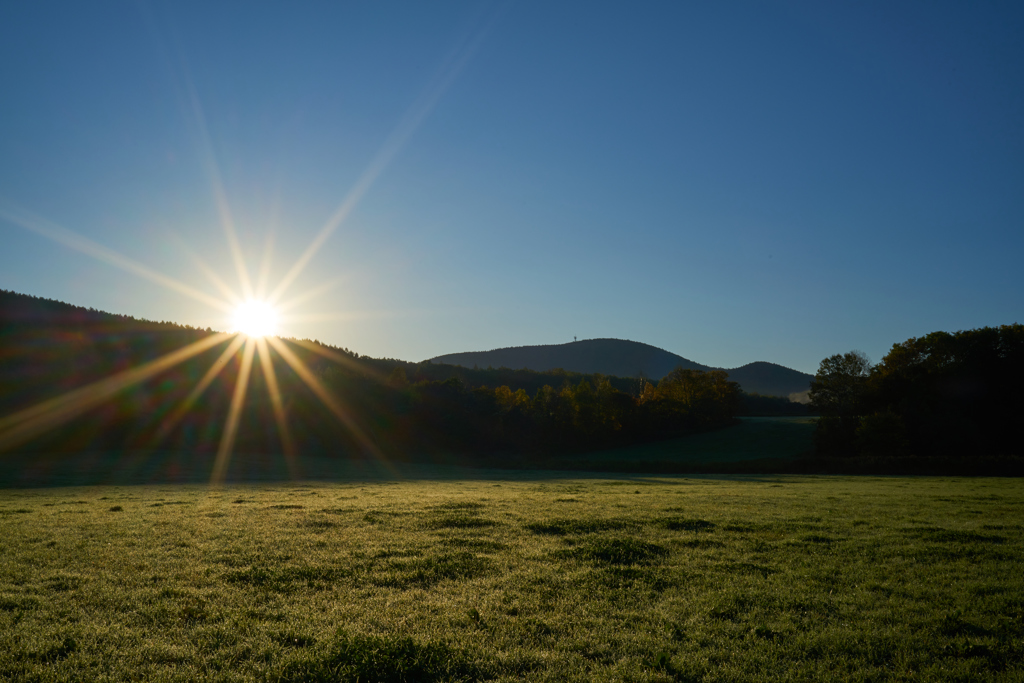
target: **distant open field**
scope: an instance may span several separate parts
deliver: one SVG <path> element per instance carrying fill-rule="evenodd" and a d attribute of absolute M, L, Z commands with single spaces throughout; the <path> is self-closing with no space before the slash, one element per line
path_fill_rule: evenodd
<path fill-rule="evenodd" d="M 743 461 L 764 460 L 782 461 L 809 455 L 813 448 L 813 436 L 817 421 L 817 417 L 740 417 L 735 426 L 692 435 L 681 438 L 592 453 L 577 457 L 569 456 L 559 459 L 596 469 L 602 469 L 607 466 L 641 468 L 645 463 L 657 466 L 672 465 L 681 468 L 692 466 L 712 466 Z"/>
<path fill-rule="evenodd" d="M 1024 488 L 1014 479 L 786 477 L 734 478 L 573 477 L 528 473 L 491 473 L 492 479 L 458 480 L 443 472 L 431 478 L 292 485 L 140 486 L 0 490 L 0 679 L 39 681 L 143 680 L 158 681 L 356 681 L 533 680 L 538 681 L 1023 680 L 1024 669 Z"/>
<path fill-rule="evenodd" d="M 799 417 L 740 418 L 735 426 L 663 441 L 587 453 L 544 455 L 512 453 L 478 458 L 478 471 L 469 477 L 487 476 L 490 468 L 607 471 L 660 471 L 664 472 L 713 471 L 742 463 L 768 463 L 765 472 L 810 453 L 817 418 Z M 0 487 L 38 487 L 105 484 L 200 483 L 209 482 L 214 460 L 214 453 L 157 452 L 76 452 L 59 454 L 6 454 L 0 462 Z M 374 460 L 352 460 L 334 454 L 302 455 L 298 469 L 304 479 L 327 480 L 392 476 L 395 469 Z M 271 454 L 235 454 L 228 469 L 228 479 L 238 482 L 275 481 L 292 478 L 283 456 Z M 412 458 L 433 465 L 425 467 L 402 463 L 401 470 L 416 475 L 423 469 L 431 479 L 443 472 L 437 464 L 466 464 L 469 458 L 452 454 L 421 454 Z M 442 476 L 464 478 L 468 473 L 461 466 Z"/>

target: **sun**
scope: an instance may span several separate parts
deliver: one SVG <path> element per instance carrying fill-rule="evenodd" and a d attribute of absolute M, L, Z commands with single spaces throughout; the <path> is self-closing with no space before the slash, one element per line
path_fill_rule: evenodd
<path fill-rule="evenodd" d="M 238 305 L 234 310 L 232 317 L 232 331 L 242 333 L 254 339 L 277 334 L 278 314 L 271 304 L 260 300 L 250 299 Z"/>

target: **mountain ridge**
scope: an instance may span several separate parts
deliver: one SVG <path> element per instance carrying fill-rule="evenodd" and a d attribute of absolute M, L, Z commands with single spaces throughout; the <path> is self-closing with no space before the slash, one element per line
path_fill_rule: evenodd
<path fill-rule="evenodd" d="M 778 364 L 765 361 L 757 361 L 735 368 L 720 368 L 704 365 L 668 351 L 642 342 L 608 338 L 600 338 L 547 345 L 532 345 L 446 354 L 429 359 L 428 362 L 462 366 L 524 368 L 540 372 L 561 368 L 567 371 L 602 374 L 621 377 L 646 377 L 659 380 L 677 367 L 702 371 L 723 370 L 748 393 L 796 398 L 792 396 L 807 391 L 813 376 Z"/>
<path fill-rule="evenodd" d="M 658 381 L 676 367 L 704 371 L 722 369 L 748 393 L 786 397 L 792 400 L 806 400 L 796 395 L 807 391 L 812 376 L 774 363 L 758 361 L 732 369 L 707 366 L 646 343 L 620 339 L 601 338 L 554 345 L 531 345 L 442 355 L 429 359 L 425 362 L 471 368 L 475 366 L 517 369 L 525 368 L 537 372 L 558 369 L 584 374 L 599 374 L 623 378 L 644 376 Z M 95 309 L 37 296 L 0 289 L 0 333 L 10 325 L 27 324 L 57 325 L 66 329 L 89 330 L 102 335 L 117 331 L 122 334 L 128 325 L 134 332 L 207 333 L 213 332 L 168 321 L 154 321 Z"/>

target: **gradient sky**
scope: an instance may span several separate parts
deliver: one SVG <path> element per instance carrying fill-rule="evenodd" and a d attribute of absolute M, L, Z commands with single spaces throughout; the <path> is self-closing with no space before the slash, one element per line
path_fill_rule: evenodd
<path fill-rule="evenodd" d="M 1020 2 L 924 3 L 596 3 L 171 3 L 43 1 L 0 5 L 0 288 L 140 317 L 228 329 L 226 313 L 26 228 L 54 224 L 191 287 L 218 295 L 193 257 L 199 258 L 237 291 L 240 287 L 217 202 L 219 186 L 254 280 L 272 235 L 268 283 L 277 284 L 348 198 L 350 209 L 282 299 L 335 283 L 298 306 L 282 331 L 368 354 L 416 361 L 444 353 L 602 337 L 642 340 L 707 365 L 731 367 L 763 359 L 813 373 L 824 356 L 859 348 L 877 362 L 894 343 L 930 332 L 1024 322 L 1024 9 Z"/>

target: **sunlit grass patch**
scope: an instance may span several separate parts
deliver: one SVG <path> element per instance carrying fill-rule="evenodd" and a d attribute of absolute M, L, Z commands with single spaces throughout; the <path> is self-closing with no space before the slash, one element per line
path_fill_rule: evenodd
<path fill-rule="evenodd" d="M 321 517 L 314 517 L 301 520 L 298 526 L 317 531 L 326 531 L 339 526 L 339 522 L 329 519 Z"/>
<path fill-rule="evenodd" d="M 822 680 L 1018 680 L 1024 655 L 1024 492 L 1011 480 L 858 479 L 806 477 L 621 481 L 536 479 L 499 481 L 454 480 L 259 486 L 0 491 L 0 509 L 34 511 L 0 516 L 0 680 L 288 680 L 701 681 Z"/>

